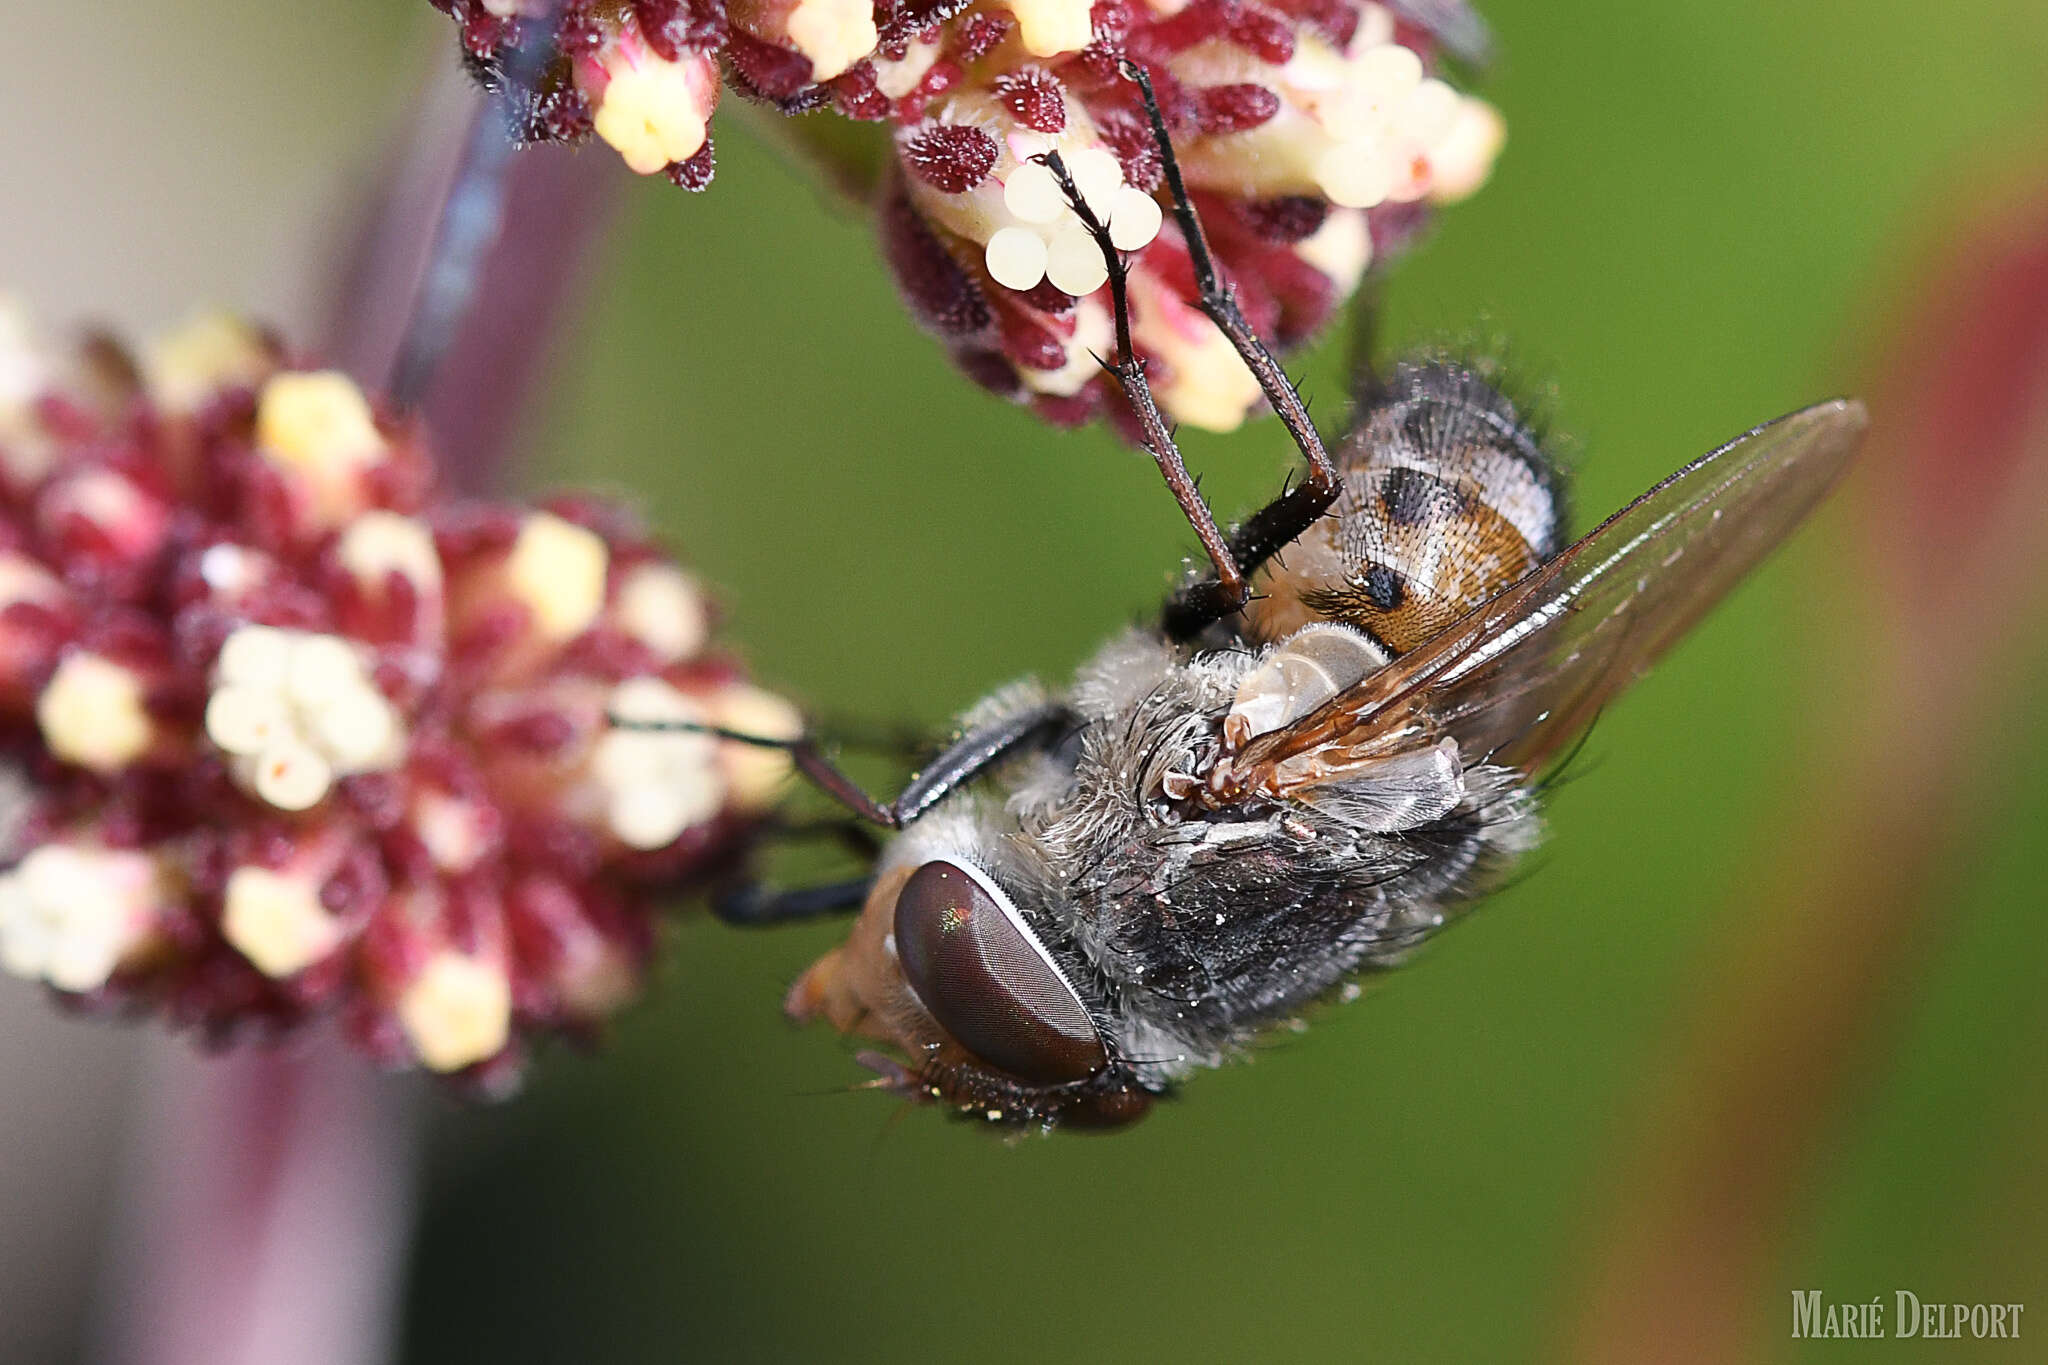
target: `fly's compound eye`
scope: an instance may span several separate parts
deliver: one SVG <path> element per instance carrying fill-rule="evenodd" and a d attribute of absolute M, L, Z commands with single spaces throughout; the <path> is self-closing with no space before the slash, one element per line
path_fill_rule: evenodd
<path fill-rule="evenodd" d="M 904 884 L 895 906 L 893 935 L 906 979 L 935 1020 L 975 1057 L 1019 1079 L 1043 1085 L 1083 1080 L 1107 1064 L 1107 1049 L 1081 1000 L 1001 890 L 976 870 L 940 859 L 923 864 Z"/>

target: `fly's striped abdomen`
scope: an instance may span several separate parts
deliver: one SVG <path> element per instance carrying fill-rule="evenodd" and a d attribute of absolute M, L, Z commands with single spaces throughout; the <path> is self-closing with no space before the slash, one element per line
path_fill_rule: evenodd
<path fill-rule="evenodd" d="M 1463 367 L 1434 363 L 1403 365 L 1336 453 L 1344 487 L 1331 511 L 1260 575 L 1257 600 L 1246 609 L 1247 630 L 1257 640 L 1275 641 L 1314 621 L 1336 621 L 1357 627 L 1395 655 L 1410 650 L 1556 552 L 1562 535 L 1554 466 L 1507 399 L 1480 377 Z"/>

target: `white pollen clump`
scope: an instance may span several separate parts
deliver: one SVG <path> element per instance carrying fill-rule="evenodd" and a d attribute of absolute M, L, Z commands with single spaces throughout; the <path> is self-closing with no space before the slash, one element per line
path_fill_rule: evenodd
<path fill-rule="evenodd" d="M 286 692 L 296 706 L 310 713 L 358 689 L 365 680 L 361 660 L 352 644 L 337 636 L 314 633 L 301 633 L 293 640 L 286 675 Z"/>
<path fill-rule="evenodd" d="M 593 99 L 593 130 L 619 153 L 631 170 L 650 175 L 696 154 L 704 144 L 718 91 L 715 67 L 701 55 L 685 54 L 676 62 L 667 61 L 638 42 L 620 42 L 603 59 L 604 86 Z"/>
<path fill-rule="evenodd" d="M 407 737 L 402 717 L 369 677 L 357 646 L 338 636 L 253 625 L 238 628 L 221 646 L 203 725 L 212 743 L 235 759 L 231 770 L 243 787 L 279 810 L 302 811 L 319 804 L 339 776 L 394 768 L 402 757 Z"/>
<path fill-rule="evenodd" d="M 1029 159 L 1021 161 L 1002 182 L 1002 207 L 1019 222 L 996 229 L 984 247 L 984 260 L 992 278 L 1006 287 L 1024 292 L 1046 279 L 1071 296 L 1084 297 L 1102 287 L 1109 275 L 1100 247 L 1071 206 L 1055 175 L 1046 165 Z M 1150 243 L 1160 231 L 1162 215 L 1156 200 L 1125 182 L 1121 166 L 1113 154 L 1095 145 L 1061 152 L 1075 188 L 1094 216 L 1107 227 L 1113 245 L 1120 251 L 1137 251 Z"/>
<path fill-rule="evenodd" d="M 713 722 L 727 730 L 771 739 L 792 740 L 801 737 L 805 729 L 802 714 L 785 699 L 751 685 L 740 684 L 723 689 L 708 700 Z M 726 740 L 721 746 L 720 756 L 732 802 L 744 812 L 760 811 L 771 806 L 794 769 L 787 750 Z"/>
<path fill-rule="evenodd" d="M 381 589 L 391 573 L 399 573 L 424 595 L 438 592 L 442 584 L 442 566 L 430 530 L 421 520 L 385 510 L 372 510 L 349 522 L 336 543 L 336 555 L 343 568 L 365 585 Z"/>
<path fill-rule="evenodd" d="M 45 744 L 56 757 L 103 774 L 122 768 L 148 750 L 156 731 L 143 705 L 143 682 L 133 671 L 100 656 L 83 652 L 67 655 L 37 698 L 36 717 Z"/>
<path fill-rule="evenodd" d="M 690 730 L 639 730 L 623 727 L 620 722 L 716 723 L 704 707 L 660 679 L 643 677 L 628 680 L 613 690 L 606 709 L 613 723 L 597 742 L 590 771 L 603 790 L 606 826 L 627 847 L 652 850 L 673 842 L 683 831 L 715 815 L 725 800 L 728 779 L 720 764 L 720 742 L 712 735 Z"/>
<path fill-rule="evenodd" d="M 508 586 L 530 609 L 535 629 L 550 641 L 565 640 L 582 632 L 596 620 L 604 605 L 609 552 L 603 539 L 587 529 L 545 512 L 527 516 L 507 559 L 504 569 Z"/>
<path fill-rule="evenodd" d="M 1009 7 L 1017 20 L 1020 40 L 1031 56 L 1045 58 L 1080 50 L 1092 42 L 1093 32 L 1090 0 L 1008 0 Z"/>
<path fill-rule="evenodd" d="M 395 744 L 398 722 L 394 709 L 373 688 L 354 688 L 305 711 L 312 724 L 312 737 L 319 748 L 343 771 L 358 771 L 374 766 Z"/>
<path fill-rule="evenodd" d="M 786 19 L 786 32 L 791 43 L 812 62 L 812 80 L 821 81 L 836 77 L 874 50 L 879 40 L 871 0 L 799 0 Z"/>
<path fill-rule="evenodd" d="M 1459 115 L 1464 103 L 1459 93 L 1443 81 L 1431 78 L 1419 81 L 1404 103 L 1399 116 L 1410 136 L 1423 143 L 1432 143 L 1442 138 Z"/>
<path fill-rule="evenodd" d="M 1108 223 L 1112 243 L 1121 251 L 1135 251 L 1150 243 L 1159 233 L 1163 220 L 1162 210 L 1154 198 L 1132 185 L 1121 185 L 1111 195 Z"/>
<path fill-rule="evenodd" d="M 1047 241 L 1041 234 L 1024 227 L 1010 226 L 999 229 L 991 236 L 984 250 L 985 264 L 992 278 L 1004 287 L 1019 291 L 1029 290 L 1044 278 L 1048 256 Z"/>
<path fill-rule="evenodd" d="M 1389 42 L 1367 48 L 1353 59 L 1355 77 L 1361 97 L 1376 102 L 1382 109 L 1418 88 L 1425 73 L 1419 55 L 1399 43 Z"/>
<path fill-rule="evenodd" d="M 1027 162 L 1017 167 L 1003 185 L 1003 198 L 1005 206 L 1024 223 L 1036 225 L 1050 224 L 1069 211 L 1070 207 L 1057 179 L 1049 168 L 1041 163 Z"/>
<path fill-rule="evenodd" d="M 1462 100 L 1456 115 L 1431 152 L 1434 174 L 1429 194 L 1433 201 L 1446 205 L 1470 196 L 1486 182 L 1507 136 L 1504 121 L 1494 106 L 1477 99 Z"/>
<path fill-rule="evenodd" d="M 320 904 L 317 885 L 311 877 L 290 875 L 247 864 L 231 873 L 224 892 L 222 930 L 226 940 L 273 980 L 291 976 L 327 956 L 339 945 L 342 935 L 338 921 Z"/>
<path fill-rule="evenodd" d="M 209 698 L 204 717 L 204 727 L 219 747 L 230 753 L 255 754 L 275 743 L 295 735 L 297 726 L 282 692 L 236 683 L 225 683 L 214 690 Z"/>
<path fill-rule="evenodd" d="M 452 1072 L 500 1053 L 510 1038 L 512 986 L 502 966 L 446 948 L 432 956 L 400 996 L 396 1008 L 397 1018 L 424 1067 L 439 1072 Z"/>
<path fill-rule="evenodd" d="M 1427 75 L 1418 53 L 1395 41 L 1392 19 L 1381 7 L 1368 5 L 1350 45 L 1341 50 L 1312 32 L 1299 35 L 1293 57 L 1278 69 L 1220 42 L 1200 45 L 1172 61 L 1175 76 L 1193 87 L 1255 81 L 1279 95 L 1280 111 L 1256 128 L 1189 139 L 1179 152 L 1183 168 L 1192 183 L 1246 197 L 1315 193 L 1344 208 L 1370 208 L 1382 203 L 1462 197 L 1483 182 L 1500 147 L 1500 120 L 1490 107 Z"/>
<path fill-rule="evenodd" d="M 220 680 L 273 689 L 283 689 L 290 670 L 292 651 L 298 632 L 257 625 L 250 625 L 236 629 L 224 643 L 217 657 L 216 670 Z"/>
<path fill-rule="evenodd" d="M 1113 154 L 1098 146 L 1075 151 L 1066 161 L 1069 173 L 1082 198 L 1100 219 L 1106 217 L 1111 209 L 1111 198 L 1124 181 L 1121 165 Z"/>
<path fill-rule="evenodd" d="M 237 769 L 259 798 L 277 809 L 293 812 L 309 810 L 323 798 L 331 787 L 335 776 L 332 765 L 315 749 L 294 739 L 287 739 L 272 744 Z"/>
<path fill-rule="evenodd" d="M 146 386 L 153 401 L 173 411 L 191 412 L 222 388 L 256 386 L 271 372 L 275 361 L 260 335 L 244 321 L 225 313 L 211 312 L 197 315 L 179 327 L 150 341 L 141 362 Z"/>
<path fill-rule="evenodd" d="M 1374 206 L 1386 200 L 1395 183 L 1396 170 L 1377 143 L 1342 143 L 1328 148 L 1316 161 L 1314 174 L 1318 186 L 1337 206 L 1364 208 Z"/>
<path fill-rule="evenodd" d="M 703 595 L 691 576 L 670 565 L 647 563 L 634 568 L 622 578 L 613 609 L 620 628 L 649 648 L 664 663 L 696 655 L 703 647 L 709 635 L 709 619 Z"/>
<path fill-rule="evenodd" d="M 44 980 L 63 991 L 84 992 L 102 987 L 127 955 L 151 935 L 156 914 L 166 898 L 163 868 L 147 853 L 52 842 L 33 850 L 15 867 L 0 876 L 0 966 L 19 977 Z"/>
<path fill-rule="evenodd" d="M 1103 286 L 1108 280 L 1108 266 L 1097 240 L 1077 221 L 1064 226 L 1048 240 L 1046 276 L 1057 288 L 1075 297 L 1085 297 Z"/>
<path fill-rule="evenodd" d="M 364 393 L 345 375 L 335 371 L 291 372 L 275 375 L 265 383 L 259 397 L 255 443 L 265 458 L 302 478 L 311 494 L 311 512 L 324 524 L 335 524 L 348 516 L 360 505 L 362 472 L 383 459 L 388 449 Z"/>

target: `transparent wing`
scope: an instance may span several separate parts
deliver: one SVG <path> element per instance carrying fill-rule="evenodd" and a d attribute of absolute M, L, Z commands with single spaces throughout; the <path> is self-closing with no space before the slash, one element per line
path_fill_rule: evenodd
<path fill-rule="evenodd" d="M 1482 67 L 1491 60 L 1493 45 L 1491 33 L 1475 11 L 1463 0 L 1392 0 L 1391 8 L 1401 17 L 1428 31 L 1455 57 Z"/>
<path fill-rule="evenodd" d="M 1225 800 L 1255 792 L 1279 796 L 1445 737 L 1455 739 L 1466 762 L 1493 761 L 1535 773 L 1590 724 L 1597 711 L 1641 674 L 1807 516 L 1843 472 L 1868 422 L 1861 403 L 1837 399 L 1799 411 L 1755 429 L 1681 469 L 1554 558 L 1435 637 L 1286 727 L 1254 740 L 1210 783 Z"/>

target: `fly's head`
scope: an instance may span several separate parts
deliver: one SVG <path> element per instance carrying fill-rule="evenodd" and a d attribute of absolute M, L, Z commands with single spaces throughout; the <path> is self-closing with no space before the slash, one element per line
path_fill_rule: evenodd
<path fill-rule="evenodd" d="M 878 1073 L 877 1086 L 999 1125 L 1018 1127 L 1118 1127 L 1144 1116 L 1153 1097 L 1123 1058 L 1105 995 L 1077 950 L 1049 928 L 1014 877 L 1008 887 L 985 852 L 958 852 L 944 834 L 970 817 L 942 817 L 904 837 L 905 855 L 879 875 L 849 939 L 810 968 L 788 993 L 785 1010 L 799 1022 L 823 1018 L 842 1031 L 877 1039 L 894 1055 L 864 1054 L 862 1061 Z"/>

